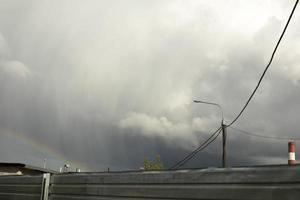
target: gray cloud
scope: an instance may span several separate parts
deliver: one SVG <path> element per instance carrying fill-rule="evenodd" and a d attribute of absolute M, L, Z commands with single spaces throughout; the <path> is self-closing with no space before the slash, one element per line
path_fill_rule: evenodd
<path fill-rule="evenodd" d="M 3 1 L 0 5 L 0 129 L 16 132 L 41 144 L 39 148 L 26 141 L 12 153 L 9 147 L 0 145 L 2 160 L 9 160 L 11 155 L 39 165 L 45 156 L 52 160 L 53 168 L 64 162 L 69 162 L 95 170 L 101 170 L 107 167 L 118 169 L 139 168 L 144 157 L 160 154 L 168 166 L 194 148 L 210 134 L 220 124 L 220 114 L 216 108 L 204 105 L 191 103 L 194 98 L 217 102 L 224 107 L 226 122 L 230 121 L 246 101 L 265 65 L 287 17 L 291 4 L 284 5 L 279 1 L 255 1 L 247 2 L 231 1 L 227 3 L 198 1 L 133 1 L 127 2 L 85 1 Z M 287 135 L 294 138 L 298 135 L 297 116 L 299 97 L 299 44 L 299 13 L 291 25 L 269 72 L 262 86 L 242 117 L 237 126 L 255 132 L 268 135 Z M 265 141 L 255 138 L 247 138 L 229 129 L 229 154 L 232 164 L 251 164 L 283 162 L 286 153 L 285 144 Z M 189 166 L 201 166 L 220 165 L 220 140 L 196 158 Z M 1 139 L 13 144 L 12 138 L 4 134 Z M 261 153 L 262 149 L 269 149 Z"/>
<path fill-rule="evenodd" d="M 30 71 L 24 64 L 18 61 L 14 61 L 15 60 L 11 61 L 4 61 L 0 63 L 0 65 L 2 72 L 3 73 L 7 76 L 14 76 L 14 78 L 18 78 L 27 79 L 31 72 Z"/>

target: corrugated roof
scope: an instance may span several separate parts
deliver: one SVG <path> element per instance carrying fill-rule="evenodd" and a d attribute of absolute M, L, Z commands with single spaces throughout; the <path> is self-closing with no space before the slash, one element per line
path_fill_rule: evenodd
<path fill-rule="evenodd" d="M 35 166 L 29 165 L 22 163 L 12 163 L 0 162 L 0 166 L 10 167 L 8 166 L 14 167 L 18 167 L 32 170 L 37 171 L 43 172 L 46 173 L 58 173 L 58 171 L 53 170 L 45 168 L 43 168 Z"/>

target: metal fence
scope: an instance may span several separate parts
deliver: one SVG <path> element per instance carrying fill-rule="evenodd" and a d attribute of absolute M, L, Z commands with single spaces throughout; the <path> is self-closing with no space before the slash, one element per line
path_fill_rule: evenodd
<path fill-rule="evenodd" d="M 300 199 L 300 166 L 291 167 L 283 166 L 276 167 L 240 168 L 189 170 L 154 172 L 121 172 L 99 173 L 80 173 L 51 175 L 49 189 L 49 195 L 46 190 L 44 199 L 57 200 L 121 200 L 135 200 L 150 199 L 165 200 L 178 199 L 189 200 L 194 199 L 229 200 L 295 200 Z M 10 191 L 17 193 L 15 188 L 19 188 L 18 190 L 21 194 L 35 192 L 36 196 L 30 199 L 38 199 L 38 192 L 41 191 L 39 187 L 35 188 L 33 186 L 38 185 L 41 181 L 30 181 L 32 186 L 26 187 L 18 187 L 24 183 L 29 183 L 20 177 L 18 182 L 16 178 L 15 181 L 10 180 L 11 184 Z M 2 187 L 3 183 L 8 184 L 0 177 L 0 191 L 5 193 L 5 187 Z M 26 199 L 28 195 L 21 196 L 23 197 L 8 198 L 4 195 L 2 199 Z M 44 185 L 47 191 L 47 184 Z"/>
<path fill-rule="evenodd" d="M 41 199 L 43 184 L 43 180 L 44 180 L 43 176 L 3 176 L 1 177 L 0 178 L 0 200 L 39 200 Z"/>
<path fill-rule="evenodd" d="M 218 199 L 222 200 L 229 199 L 233 200 L 244 199 L 254 200 L 261 199 L 265 200 L 272 199 L 300 199 L 300 166 L 292 167 L 280 166 L 278 167 L 246 168 L 212 169 L 157 172 L 141 172 L 119 173 L 101 173 L 58 175 L 51 176 L 50 187 L 50 200 L 68 200 L 83 199 L 87 200 L 98 199 L 158 199 Z"/>

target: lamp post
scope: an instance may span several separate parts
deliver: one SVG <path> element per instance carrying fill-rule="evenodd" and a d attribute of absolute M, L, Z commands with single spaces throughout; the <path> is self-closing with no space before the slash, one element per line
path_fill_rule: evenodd
<path fill-rule="evenodd" d="M 226 128 L 228 127 L 224 124 L 224 116 L 222 107 L 218 104 L 216 103 L 203 101 L 195 100 L 192 102 L 197 103 L 199 103 L 213 105 L 218 107 L 221 112 L 221 117 L 222 117 L 221 121 L 222 135 L 222 147 L 223 151 L 222 156 L 222 166 L 224 169 L 227 165 L 226 158 L 226 144 L 227 132 Z"/>

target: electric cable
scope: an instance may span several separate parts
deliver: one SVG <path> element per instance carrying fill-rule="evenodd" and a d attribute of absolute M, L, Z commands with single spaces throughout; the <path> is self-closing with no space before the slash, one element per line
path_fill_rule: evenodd
<path fill-rule="evenodd" d="M 249 136 L 253 136 L 262 138 L 266 139 L 281 140 L 286 140 L 284 141 L 292 140 L 296 141 L 300 140 L 300 138 L 292 138 L 292 137 L 290 138 L 286 137 L 270 136 L 263 135 L 249 132 L 235 127 L 228 127 L 239 132 L 245 134 Z"/>
<path fill-rule="evenodd" d="M 237 121 L 244 111 L 253 97 L 260 85 L 264 77 L 272 62 L 279 45 L 285 33 L 293 15 L 296 8 L 299 0 L 296 0 L 295 4 L 292 11 L 289 16 L 288 20 L 285 26 L 283 31 L 280 36 L 279 40 L 278 40 L 274 50 L 272 54 L 268 64 L 262 74 L 255 88 L 244 106 L 240 112 L 228 126 L 227 124 L 227 127 L 231 126 L 233 124 Z"/>
<path fill-rule="evenodd" d="M 185 164 L 196 155 L 196 154 L 204 149 L 217 138 L 221 131 L 222 127 L 219 127 L 216 131 L 212 133 L 210 137 L 207 139 L 198 147 L 186 156 L 181 160 L 179 161 L 175 164 L 168 169 L 177 169 Z"/>

